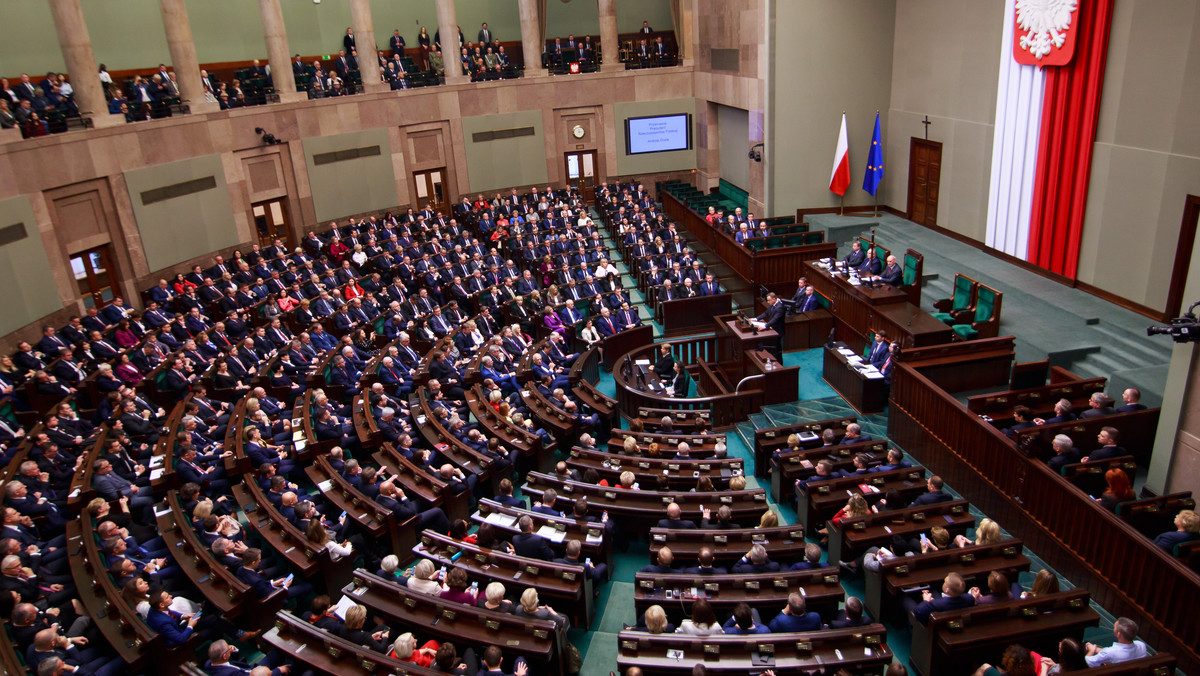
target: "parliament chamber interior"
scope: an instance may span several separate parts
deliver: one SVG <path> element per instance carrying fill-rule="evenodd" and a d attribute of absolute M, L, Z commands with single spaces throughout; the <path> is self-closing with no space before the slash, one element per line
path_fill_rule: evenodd
<path fill-rule="evenodd" d="M 1192 400 L 1200 268 L 1192 269 L 1200 220 L 1200 0 L 513 0 L 29 0 L 5 4 L 0 32 L 0 636 L 0 670 L 7 674 L 302 674 L 1031 676 L 1077 671 L 1128 676 L 1200 675 L 1199 405 Z"/>

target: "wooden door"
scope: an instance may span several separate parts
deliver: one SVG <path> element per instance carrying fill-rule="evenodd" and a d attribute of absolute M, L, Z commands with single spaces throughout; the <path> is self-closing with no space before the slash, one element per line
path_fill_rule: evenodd
<path fill-rule="evenodd" d="M 595 174 L 597 159 L 597 151 L 592 150 L 565 152 L 566 173 L 568 186 L 578 188 L 586 203 L 591 203 L 594 199 Z"/>
<path fill-rule="evenodd" d="M 919 224 L 933 226 L 937 224 L 937 216 L 942 148 L 942 143 L 913 137 L 911 140 L 908 187 L 907 218 Z"/>
<path fill-rule="evenodd" d="M 283 198 L 252 204 L 252 216 L 258 241 L 261 247 L 266 248 L 274 245 L 275 240 L 281 241 L 289 250 L 293 243 L 291 232 L 287 218 L 288 211 L 286 198 Z"/>
<path fill-rule="evenodd" d="M 417 202 L 421 207 L 428 205 L 434 212 L 445 209 L 446 204 L 446 198 L 444 185 L 445 167 L 413 173 Z"/>
<path fill-rule="evenodd" d="M 74 254 L 70 257 L 70 262 L 80 298 L 86 308 L 101 308 L 110 304 L 118 293 L 120 281 L 114 263 L 111 245 L 105 245 Z"/>

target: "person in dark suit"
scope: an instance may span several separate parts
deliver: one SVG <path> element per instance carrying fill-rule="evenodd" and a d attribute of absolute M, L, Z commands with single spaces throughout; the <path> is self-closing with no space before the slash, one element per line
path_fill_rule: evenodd
<path fill-rule="evenodd" d="M 685 569 L 683 573 L 694 575 L 711 576 L 727 574 L 727 570 L 722 567 L 717 567 L 713 565 L 715 558 L 712 548 L 707 547 L 702 547 L 698 555 L 698 566 Z"/>
<path fill-rule="evenodd" d="M 1104 460 L 1128 455 L 1127 450 L 1118 445 L 1119 441 L 1119 431 L 1114 427 L 1110 427 L 1106 426 L 1101 429 L 1097 436 L 1097 440 L 1100 445 L 1099 448 L 1081 459 L 1081 462 Z"/>
<path fill-rule="evenodd" d="M 673 565 L 673 554 L 669 547 L 663 546 L 659 550 L 656 556 L 656 563 L 642 568 L 638 572 L 642 573 L 659 574 L 668 574 L 677 573 L 678 571 Z"/>
<path fill-rule="evenodd" d="M 731 572 L 736 575 L 767 573 L 779 572 L 780 564 L 769 560 L 768 554 L 764 546 L 760 544 L 754 544 L 744 557 L 733 565 Z"/>
<path fill-rule="evenodd" d="M 671 394 L 676 397 L 687 397 L 689 386 L 689 376 L 681 362 L 675 362 L 675 372 L 670 387 Z"/>
<path fill-rule="evenodd" d="M 676 290 L 672 288 L 672 281 L 668 278 L 663 280 L 663 283 L 658 292 L 657 296 L 658 302 L 667 302 L 680 297 Z"/>
<path fill-rule="evenodd" d="M 806 611 L 806 602 L 805 597 L 798 593 L 790 593 L 788 599 L 788 603 L 784 608 L 769 624 L 770 631 L 774 633 L 802 632 L 819 630 L 821 626 L 820 616 L 815 612 Z"/>
<path fill-rule="evenodd" d="M 910 507 L 935 504 L 952 500 L 952 496 L 946 493 L 942 490 L 944 483 L 940 476 L 934 475 L 927 480 L 927 492 L 919 496 L 910 503 Z"/>
<path fill-rule="evenodd" d="M 1112 400 L 1102 392 L 1095 392 L 1089 399 L 1089 409 L 1079 415 L 1079 419 L 1087 419 L 1110 415 L 1114 414 L 1115 412 L 1111 405 Z"/>
<path fill-rule="evenodd" d="M 765 324 L 767 329 L 777 332 L 775 351 L 777 358 L 782 359 L 785 329 L 785 308 L 774 292 L 768 294 L 766 300 L 767 306 L 766 310 L 754 319 Z"/>
<path fill-rule="evenodd" d="M 866 253 L 862 250 L 861 243 L 856 239 L 852 244 L 852 250 L 843 260 L 847 267 L 851 269 L 858 269 L 866 258 Z"/>
<path fill-rule="evenodd" d="M 903 282 L 903 270 L 897 261 L 896 256 L 888 255 L 886 265 L 878 275 L 878 280 L 895 287 L 901 286 Z"/>
<path fill-rule="evenodd" d="M 520 556 L 548 561 L 553 561 L 554 553 L 547 543 L 545 539 L 533 532 L 533 519 L 528 516 L 522 516 L 517 523 L 521 532 L 512 537 L 512 543 L 515 553 Z"/>
<path fill-rule="evenodd" d="M 1049 419 L 1035 418 L 1032 421 L 1038 425 L 1051 424 L 1070 421 L 1076 419 L 1071 402 L 1066 399 L 1060 399 L 1055 405 L 1054 410 L 1055 416 Z"/>
<path fill-rule="evenodd" d="M 521 509 L 526 509 L 526 503 L 524 499 L 516 498 L 513 494 L 513 485 L 511 479 L 505 478 L 500 481 L 499 488 L 500 493 L 493 500 L 500 504 Z"/>
<path fill-rule="evenodd" d="M 347 54 L 354 50 L 356 45 L 352 27 L 347 27 L 345 36 L 343 38 L 344 50 Z"/>
<path fill-rule="evenodd" d="M 875 278 L 879 277 L 883 269 L 882 263 L 876 255 L 873 247 L 866 250 L 865 257 L 863 261 L 857 269 L 860 276 L 870 278 Z"/>
<path fill-rule="evenodd" d="M 403 58 L 405 47 L 405 41 L 398 29 L 394 30 L 393 36 L 389 40 L 389 46 L 394 56 L 399 55 Z"/>
<path fill-rule="evenodd" d="M 583 544 L 577 539 L 572 539 L 567 542 L 565 549 L 565 556 L 561 558 L 555 558 L 553 562 L 573 566 L 584 566 L 585 572 L 589 579 L 599 582 L 606 580 L 608 575 L 608 568 L 606 563 L 588 563 L 579 559 Z"/>
<path fill-rule="evenodd" d="M 271 580 L 258 571 L 257 568 L 261 561 L 261 550 L 257 548 L 247 548 L 242 555 L 242 567 L 237 570 L 235 574 L 242 582 L 246 583 L 257 598 L 262 599 L 273 593 L 278 589 L 286 589 L 290 599 L 309 594 L 312 588 L 306 583 L 295 583 L 285 577 Z"/>
<path fill-rule="evenodd" d="M 817 310 L 820 306 L 814 287 L 811 285 L 805 285 L 802 290 L 797 293 L 798 297 L 793 299 L 795 303 L 795 312 L 802 313 Z"/>
<path fill-rule="evenodd" d="M 913 608 L 908 608 L 912 613 L 912 619 L 917 622 L 925 623 L 931 613 L 972 607 L 975 603 L 974 597 L 966 593 L 966 582 L 959 573 L 949 573 L 944 580 L 941 595 L 936 597 L 929 589 L 922 592 L 922 603 L 914 604 L 912 600 L 906 597 L 906 605 L 913 604 Z"/>
<path fill-rule="evenodd" d="M 846 431 L 839 445 L 844 445 L 872 441 L 873 437 L 871 435 L 862 433 L 860 424 L 855 423 L 851 423 L 846 426 Z"/>
<path fill-rule="evenodd" d="M 1047 466 L 1052 470 L 1059 473 L 1065 465 L 1074 464 L 1080 462 L 1081 456 L 1080 452 L 1074 447 L 1072 439 L 1063 433 L 1055 436 L 1052 442 L 1052 446 L 1056 454 L 1047 461 Z"/>
<path fill-rule="evenodd" d="M 848 628 L 852 627 L 865 626 L 871 624 L 870 618 L 865 614 L 862 600 L 856 597 L 852 596 L 846 599 L 845 606 L 829 624 L 830 629 Z"/>
<path fill-rule="evenodd" d="M 1033 419 L 1033 415 L 1032 410 L 1023 405 L 1019 405 L 1013 408 L 1013 418 L 1015 422 L 1003 430 L 1004 434 L 1011 439 L 1016 437 L 1016 432 L 1021 430 L 1036 427 L 1037 423 Z"/>
<path fill-rule="evenodd" d="M 1140 403 L 1140 390 L 1136 388 L 1128 388 L 1123 391 L 1122 398 L 1125 403 L 1114 410 L 1118 413 L 1134 412 L 1147 409 L 1147 407 Z"/>
<path fill-rule="evenodd" d="M 682 519 L 682 511 L 680 506 L 676 503 L 672 502 L 667 506 L 667 518 L 660 520 L 656 526 L 657 528 L 680 529 L 696 529 L 697 527 L 695 523 L 691 521 Z"/>
<path fill-rule="evenodd" d="M 528 666 L 524 657 L 517 657 L 513 664 L 513 673 L 505 672 L 502 668 L 503 654 L 498 646 L 492 645 L 487 648 L 484 652 L 483 661 L 483 668 L 478 672 L 479 676 L 527 676 L 529 671 Z"/>
<path fill-rule="evenodd" d="M 871 365 L 878 367 L 887 359 L 888 353 L 888 344 L 886 331 L 880 330 L 876 332 L 874 341 L 871 345 L 865 361 Z"/>

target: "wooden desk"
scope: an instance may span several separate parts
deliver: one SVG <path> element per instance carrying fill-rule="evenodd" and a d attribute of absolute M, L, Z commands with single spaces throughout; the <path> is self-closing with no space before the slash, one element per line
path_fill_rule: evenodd
<path fill-rule="evenodd" d="M 936 526 L 944 527 L 952 536 L 963 534 L 976 523 L 974 518 L 968 511 L 969 504 L 965 499 L 869 514 L 863 517 L 845 518 L 836 526 L 829 525 L 829 547 L 828 560 L 833 561 L 853 561 L 873 546 L 891 547 L 892 537 L 914 538 Z"/>
<path fill-rule="evenodd" d="M 637 666 L 650 676 L 679 676 L 692 673 L 694 664 L 703 663 L 710 673 L 746 675 L 757 674 L 769 668 L 780 674 L 818 673 L 831 674 L 842 668 L 856 674 L 877 673 L 893 659 L 892 651 L 886 644 L 886 630 L 880 623 L 869 626 L 801 633 L 784 633 L 746 636 L 736 635 L 692 636 L 677 634 L 657 634 L 628 630 L 620 632 L 618 664 L 622 673 L 630 666 Z M 667 657 L 668 650 L 680 650 L 684 655 L 679 659 Z"/>
<path fill-rule="evenodd" d="M 478 510 L 469 518 L 476 524 L 491 523 L 501 537 L 508 538 L 520 532 L 517 522 L 521 516 L 529 516 L 533 521 L 535 532 L 544 526 L 548 525 L 565 534 L 564 538 L 561 542 L 547 541 L 549 545 L 556 553 L 565 556 L 566 543 L 571 540 L 578 540 L 581 544 L 581 558 L 590 558 L 596 563 L 605 562 L 611 570 L 613 565 L 611 542 L 606 529 L 606 525 L 598 519 L 594 521 L 575 520 L 571 515 L 566 517 L 552 516 L 522 508 L 506 506 L 485 498 L 479 501 Z"/>
<path fill-rule="evenodd" d="M 735 384 L 744 377 L 756 374 L 747 370 L 743 355 L 751 351 L 774 347 L 779 336 L 777 332 L 771 329 L 758 330 L 752 325 L 742 326 L 734 315 L 723 315 L 712 318 L 716 327 L 717 343 L 718 347 L 716 365 Z M 795 389 L 791 398 L 786 401 L 795 401 Z"/>
<path fill-rule="evenodd" d="M 869 333 L 874 330 L 885 330 L 891 340 L 899 340 L 903 347 L 919 347 L 951 342 L 954 333 L 951 328 L 917 306 L 908 303 L 904 291 L 883 285 L 872 288 L 852 285 L 844 278 L 830 275 L 811 261 L 805 261 L 803 273 L 822 295 L 830 299 L 837 336 L 848 343 L 854 349 L 860 349 L 868 343 Z"/>
<path fill-rule="evenodd" d="M 823 379 L 853 407 L 860 413 L 867 414 L 882 412 L 887 405 L 888 387 L 884 377 L 870 377 L 852 366 L 849 358 L 838 351 L 838 347 L 846 347 L 845 343 L 838 342 L 832 347 L 824 347 Z"/>
<path fill-rule="evenodd" d="M 982 662 L 998 663 L 1007 646 L 1016 643 L 1042 654 L 1053 654 L 1061 638 L 1070 637 L 1081 641 L 1084 629 L 1098 625 L 1099 614 L 1088 605 L 1089 595 L 1086 590 L 1077 589 L 1029 599 L 1015 600 L 932 614 L 926 623 L 913 622 L 911 663 L 922 676 L 963 673 Z"/>
<path fill-rule="evenodd" d="M 658 550 L 665 546 L 669 548 L 680 565 L 690 567 L 692 561 L 696 561 L 701 549 L 707 547 L 713 551 L 714 560 L 720 564 L 737 562 L 755 544 L 761 544 L 773 561 L 790 564 L 802 560 L 806 544 L 803 526 L 790 525 L 767 528 L 747 528 L 728 530 L 706 529 L 673 529 L 653 528 L 650 532 L 650 562 L 655 563 Z"/>
<path fill-rule="evenodd" d="M 765 623 L 787 604 L 790 593 L 800 593 L 805 597 L 807 610 L 818 613 L 826 622 L 834 618 L 845 594 L 839 582 L 836 566 L 798 571 L 782 571 L 774 573 L 727 575 L 709 575 L 636 573 L 635 606 L 639 618 L 650 605 L 661 605 L 675 624 L 690 616 L 692 602 L 698 599 L 706 599 L 713 607 L 719 617 L 728 617 L 738 604 L 744 602 L 760 611 Z"/>
<path fill-rule="evenodd" d="M 1022 553 L 1023 541 L 1014 538 L 990 545 L 976 545 L 960 548 L 934 551 L 909 557 L 899 557 L 882 561 L 878 571 L 865 571 L 864 603 L 870 616 L 877 619 L 899 605 L 897 600 L 906 589 L 927 586 L 937 587 L 949 572 L 958 572 L 972 586 L 986 587 L 987 576 L 993 571 L 1015 572 L 1029 570 L 1030 560 Z"/>
<path fill-rule="evenodd" d="M 430 668 L 422 668 L 411 662 L 403 661 L 380 654 L 365 646 L 355 644 L 310 624 L 286 611 L 279 611 L 275 626 L 262 635 L 262 640 L 269 645 L 280 650 L 299 662 L 315 669 L 320 673 L 335 674 L 350 676 L 373 676 L 378 673 L 405 674 L 409 676 L 440 676 L 443 672 Z M 198 669 L 190 673 L 186 668 L 183 672 L 189 676 L 193 674 L 204 675 L 209 673 Z"/>
<path fill-rule="evenodd" d="M 862 495 L 869 503 L 879 501 L 888 490 L 894 489 L 899 490 L 902 497 L 911 500 L 926 490 L 923 468 L 917 467 L 885 471 L 808 483 L 797 490 L 798 496 L 797 516 L 800 522 L 811 528 L 820 527 L 844 506 L 851 495 Z M 859 487 L 863 484 L 869 484 L 879 491 L 865 493 Z"/>
<path fill-rule="evenodd" d="M 772 498 L 778 502 L 792 500 L 796 480 L 801 479 L 805 480 L 816 475 L 816 464 L 824 458 L 833 461 L 833 471 L 843 470 L 853 471 L 853 459 L 856 454 L 865 453 L 870 455 L 872 467 L 886 459 L 888 444 L 886 440 L 873 440 L 865 442 L 842 444 L 827 447 L 823 446 L 795 451 L 787 451 L 771 461 L 770 481 Z"/>
<path fill-rule="evenodd" d="M 787 445 L 787 439 L 792 433 L 811 432 L 818 436 L 813 442 L 803 445 L 808 448 L 817 447 L 823 443 L 820 438 L 826 428 L 834 430 L 836 443 L 842 437 L 846 426 L 857 421 L 857 417 L 852 416 L 759 429 L 755 431 L 754 439 L 755 477 L 767 478 L 771 457 L 775 451 Z"/>

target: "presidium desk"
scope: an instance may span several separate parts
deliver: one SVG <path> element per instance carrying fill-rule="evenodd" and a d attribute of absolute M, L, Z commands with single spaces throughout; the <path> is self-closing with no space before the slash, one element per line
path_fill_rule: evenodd
<path fill-rule="evenodd" d="M 862 350 L 870 340 L 873 331 L 885 330 L 889 341 L 899 341 L 902 348 L 921 347 L 951 342 L 954 333 L 950 327 L 919 307 L 908 302 L 906 292 L 890 285 L 878 283 L 873 286 L 851 284 L 844 274 L 834 274 L 810 261 L 804 261 L 804 275 L 820 294 L 829 299 L 837 338 L 857 351 Z"/>

